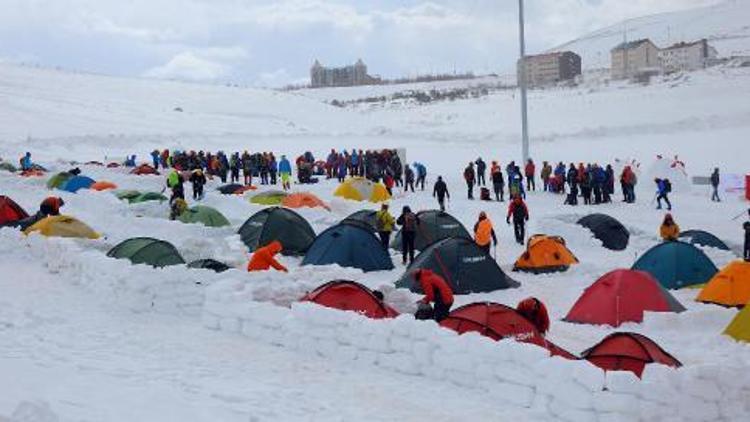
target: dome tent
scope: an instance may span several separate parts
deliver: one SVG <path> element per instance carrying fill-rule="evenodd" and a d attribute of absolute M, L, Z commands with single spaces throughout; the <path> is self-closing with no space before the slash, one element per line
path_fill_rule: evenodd
<path fill-rule="evenodd" d="M 90 239 L 97 239 L 101 236 L 93 230 L 89 226 L 73 217 L 62 215 L 45 217 L 24 230 L 25 235 L 34 232 L 38 232 L 43 235 L 49 237 L 85 238 Z"/>
<path fill-rule="evenodd" d="M 282 200 L 281 205 L 290 208 L 301 208 L 305 207 L 310 208 L 323 208 L 330 211 L 330 207 L 316 196 L 307 192 L 300 193 L 295 193 L 285 196 Z"/>
<path fill-rule="evenodd" d="M 241 195 L 250 190 L 254 190 L 257 189 L 253 186 L 249 186 L 238 184 L 229 184 L 221 186 L 217 189 L 221 194 L 228 195 Z"/>
<path fill-rule="evenodd" d="M 700 292 L 696 300 L 700 302 L 717 304 L 722 306 L 733 307 L 745 307 L 750 301 L 750 263 L 743 260 L 735 260 L 729 264 L 715 275 L 703 288 Z"/>
<path fill-rule="evenodd" d="M 183 212 L 177 219 L 179 221 L 190 224 L 202 224 L 208 227 L 220 227 L 229 226 L 230 223 L 223 214 L 214 208 L 208 206 L 198 205 Z"/>
<path fill-rule="evenodd" d="M 300 301 L 305 301 L 312 302 L 327 307 L 347 311 L 353 311 L 373 319 L 392 318 L 398 316 L 398 312 L 386 304 L 381 300 L 368 288 L 356 282 L 344 280 L 335 280 L 320 286 L 311 292 L 305 295 Z"/>
<path fill-rule="evenodd" d="M 692 245 L 678 241 L 671 241 L 661 243 L 653 247 L 640 257 L 632 267 L 632 269 L 645 271 L 653 275 L 666 289 L 675 289 L 693 285 L 705 283 L 713 277 L 718 270 L 713 263 L 703 252 Z"/>
<path fill-rule="evenodd" d="M 380 183 L 376 183 L 363 177 L 352 177 L 341 183 L 333 195 L 346 199 L 358 201 L 367 201 L 377 203 L 389 200 L 391 196 L 384 185 Z"/>
<path fill-rule="evenodd" d="M 130 202 L 131 199 L 138 197 L 142 193 L 136 190 L 122 190 L 116 192 L 115 195 L 118 199 L 123 200 L 127 200 Z"/>
<path fill-rule="evenodd" d="M 723 333 L 736 340 L 750 343 L 750 306 L 745 306 L 732 320 Z"/>
<path fill-rule="evenodd" d="M 90 186 L 90 189 L 98 191 L 102 191 L 114 189 L 117 189 L 117 187 L 114 183 L 106 181 L 98 181 Z"/>
<path fill-rule="evenodd" d="M 206 269 L 211 270 L 217 273 L 221 273 L 232 268 L 227 265 L 219 261 L 212 259 L 200 259 L 190 262 L 187 266 L 188 268 L 195 269 Z"/>
<path fill-rule="evenodd" d="M 415 249 L 421 251 L 436 242 L 447 238 L 456 237 L 471 239 L 471 236 L 465 227 L 455 218 L 449 214 L 438 210 L 428 210 L 417 213 L 420 223 L 417 228 L 415 242 Z M 391 243 L 391 248 L 397 249 L 401 249 L 401 230 L 396 235 Z"/>
<path fill-rule="evenodd" d="M 68 192 L 75 193 L 82 189 L 89 189 L 95 182 L 94 180 L 86 176 L 77 175 L 79 176 L 74 176 L 68 179 L 57 188 Z"/>
<path fill-rule="evenodd" d="M 28 213 L 23 208 L 10 198 L 4 195 L 0 195 L 0 227 L 8 225 L 12 225 L 18 221 L 29 217 Z"/>
<path fill-rule="evenodd" d="M 640 334 L 625 332 L 612 333 L 594 346 L 584 351 L 581 356 L 596 366 L 607 371 L 630 371 L 640 378 L 647 364 L 657 363 L 673 367 L 683 366 L 678 360 L 664 350 L 652 340 Z"/>
<path fill-rule="evenodd" d="M 363 224 L 370 227 L 373 232 L 377 231 L 376 224 L 376 217 L 377 211 L 364 209 L 353 213 L 348 216 L 342 220 L 342 223 L 348 223 L 355 222 Z"/>
<path fill-rule="evenodd" d="M 604 247 L 611 250 L 620 251 L 626 249 L 628 245 L 630 233 L 619 221 L 610 216 L 603 214 L 591 214 L 578 220 L 577 224 L 584 226 L 593 232 L 595 238 L 601 241 Z"/>
<path fill-rule="evenodd" d="M 420 292 L 419 284 L 414 281 L 413 273 L 419 269 L 428 269 L 443 277 L 449 284 L 455 294 L 463 294 L 487 292 L 517 287 L 521 284 L 506 275 L 493 259 L 478 247 L 474 241 L 464 238 L 448 238 L 435 243 L 420 253 L 406 271 L 396 283 L 397 288 L 408 288 L 415 292 Z"/>
<path fill-rule="evenodd" d="M 156 192 L 145 192 L 137 195 L 128 199 L 128 203 L 140 203 L 152 201 L 157 201 L 162 202 L 167 200 L 168 198 L 160 193 Z"/>
<path fill-rule="evenodd" d="M 309 223 L 301 216 L 292 210 L 279 207 L 271 207 L 260 211 L 248 218 L 238 231 L 243 242 L 251 251 L 255 251 L 258 247 L 262 247 L 275 240 L 280 241 L 283 246 L 282 255 L 304 255 L 308 250 L 315 239 L 315 233 Z"/>
<path fill-rule="evenodd" d="M 657 312 L 681 312 L 686 309 L 649 274 L 643 271 L 627 270 L 616 270 L 608 273 L 603 276 L 585 290 L 563 320 L 570 322 L 603 325 L 617 327 L 625 322 L 643 322 L 644 311 Z"/>
<path fill-rule="evenodd" d="M 279 206 L 282 202 L 285 197 L 288 196 L 288 193 L 281 191 L 273 190 L 255 194 L 250 200 L 251 203 L 260 205 L 264 205 Z"/>
<path fill-rule="evenodd" d="M 462 334 L 470 332 L 475 332 L 497 341 L 509 338 L 520 342 L 533 344 L 548 349 L 552 355 L 570 359 L 577 359 L 572 354 L 546 340 L 534 325 L 514 309 L 502 304 L 490 302 L 479 302 L 462 306 L 452 311 L 439 325 Z"/>
<path fill-rule="evenodd" d="M 130 171 L 131 174 L 138 175 L 159 175 L 159 172 L 155 168 L 148 164 L 141 164 Z"/>
<path fill-rule="evenodd" d="M 694 245 L 706 247 L 711 247 L 727 251 L 731 250 L 723 241 L 714 235 L 708 232 L 700 230 L 688 230 L 680 233 L 679 239 L 683 241 Z"/>
<path fill-rule="evenodd" d="M 366 272 L 373 271 L 392 270 L 394 266 L 389 255 L 382 247 L 379 240 L 366 228 L 359 224 L 341 223 L 324 231 L 316 237 L 304 258 L 302 265 L 324 265 L 337 264 L 343 267 L 349 267 L 358 268 Z"/>
<path fill-rule="evenodd" d="M 161 267 L 185 264 L 185 261 L 173 245 L 165 241 L 147 237 L 137 237 L 123 241 L 111 249 L 106 256 L 118 259 L 128 259 L 134 264 L 146 264 L 155 267 Z"/>
<path fill-rule="evenodd" d="M 62 185 L 70 179 L 74 177 L 73 173 L 65 172 L 57 173 L 48 179 L 46 185 L 48 189 L 54 189 L 61 188 Z"/>
<path fill-rule="evenodd" d="M 535 274 L 562 271 L 566 271 L 570 265 L 577 264 L 579 261 L 567 247 L 563 238 L 557 236 L 537 235 L 529 237 L 526 250 L 518 259 L 514 265 L 513 271 L 521 271 L 535 273 Z"/>

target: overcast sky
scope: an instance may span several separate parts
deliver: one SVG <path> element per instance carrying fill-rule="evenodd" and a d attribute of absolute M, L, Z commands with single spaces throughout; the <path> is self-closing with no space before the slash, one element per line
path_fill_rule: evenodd
<path fill-rule="evenodd" d="M 308 79 L 310 65 L 316 57 L 325 65 L 343 65 L 361 58 L 368 64 L 370 73 L 390 77 L 439 72 L 472 71 L 479 73 L 510 71 L 517 56 L 517 0 L 511 0 L 347 0 L 0 0 L 0 60 L 30 63 L 116 75 L 167 78 L 276 86 Z M 526 0 L 528 48 L 530 52 L 542 51 L 599 28 L 633 17 L 714 3 L 718 0 Z"/>

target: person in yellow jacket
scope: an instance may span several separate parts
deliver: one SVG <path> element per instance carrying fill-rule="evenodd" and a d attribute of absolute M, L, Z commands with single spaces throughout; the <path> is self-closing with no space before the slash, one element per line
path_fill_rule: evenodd
<path fill-rule="evenodd" d="M 375 223 L 381 242 L 383 249 L 387 251 L 389 247 L 391 233 L 395 224 L 395 219 L 390 213 L 388 204 L 382 204 L 381 210 L 376 213 Z"/>
<path fill-rule="evenodd" d="M 677 241 L 680 233 L 680 227 L 675 223 L 671 214 L 667 213 L 662 224 L 660 228 L 660 235 L 663 241 Z"/>
<path fill-rule="evenodd" d="M 480 212 L 478 220 L 474 227 L 474 236 L 476 244 L 489 255 L 490 253 L 490 249 L 492 245 L 497 246 L 497 238 L 492 223 L 484 211 Z"/>

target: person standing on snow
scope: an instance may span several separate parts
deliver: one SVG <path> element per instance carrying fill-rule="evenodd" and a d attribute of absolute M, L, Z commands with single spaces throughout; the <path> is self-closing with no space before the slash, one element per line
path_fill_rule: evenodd
<path fill-rule="evenodd" d="M 426 167 L 422 164 L 417 162 L 413 163 L 417 175 L 416 184 L 416 185 L 421 187 L 421 190 L 424 191 L 425 189 L 425 183 L 426 179 L 427 171 Z"/>
<path fill-rule="evenodd" d="M 504 202 L 504 190 L 505 180 L 503 175 L 501 166 L 497 162 L 493 161 L 491 171 L 491 178 L 493 186 L 493 190 L 497 201 Z"/>
<path fill-rule="evenodd" d="M 529 218 L 528 208 L 520 196 L 515 196 L 511 202 L 508 209 L 508 213 L 505 221 L 510 225 L 510 219 L 513 218 L 513 223 L 516 242 L 521 245 L 524 245 L 525 241 L 525 225 Z"/>
<path fill-rule="evenodd" d="M 420 223 L 419 217 L 411 211 L 410 207 L 404 206 L 401 214 L 396 221 L 397 224 L 402 227 L 401 233 L 402 237 L 402 256 L 403 264 L 406 265 L 408 260 L 409 265 L 414 261 L 415 249 L 416 231 Z"/>
<path fill-rule="evenodd" d="M 247 272 L 266 271 L 272 268 L 284 272 L 288 272 L 288 269 L 276 260 L 275 256 L 283 250 L 283 245 L 278 241 L 272 241 L 266 246 L 257 249 L 252 255 L 247 267 Z"/>
<path fill-rule="evenodd" d="M 446 183 L 443 181 L 442 176 L 438 176 L 438 178 L 435 184 L 433 190 L 433 197 L 437 198 L 441 212 L 445 212 L 445 200 L 446 198 L 450 199 L 450 195 Z"/>
<path fill-rule="evenodd" d="M 170 205 L 177 199 L 185 199 L 183 182 L 184 183 L 183 179 L 179 172 L 174 168 L 169 174 L 167 178 L 167 187 L 171 189 L 172 193 L 169 201 Z"/>
<path fill-rule="evenodd" d="M 525 168 L 525 175 L 527 183 L 526 191 L 535 191 L 535 171 L 536 167 L 532 159 L 528 159 Z"/>
<path fill-rule="evenodd" d="M 490 255 L 490 250 L 493 245 L 496 247 L 498 242 L 492 223 L 483 210 L 479 215 L 477 223 L 474 226 L 474 239 L 476 244 L 488 255 Z"/>
<path fill-rule="evenodd" d="M 194 200 L 202 200 L 204 196 L 204 186 L 206 183 L 206 177 L 201 169 L 197 169 L 192 172 L 190 177 L 190 181 L 192 185 L 193 197 Z"/>
<path fill-rule="evenodd" d="M 476 166 L 477 186 L 486 186 L 485 172 L 486 174 L 486 164 L 480 156 L 475 162 Z"/>
<path fill-rule="evenodd" d="M 425 295 L 418 303 L 428 305 L 433 302 L 433 318 L 436 322 L 440 322 L 448 316 L 454 300 L 452 289 L 445 279 L 432 271 L 424 269 L 414 271 L 414 278 L 421 288 Z"/>
<path fill-rule="evenodd" d="M 667 213 L 660 228 L 660 236 L 664 242 L 671 241 L 677 241 L 679 237 L 680 232 L 680 228 L 674 221 L 673 216 L 669 213 Z"/>
<path fill-rule="evenodd" d="M 470 162 L 468 166 L 465 169 L 463 175 L 467 185 L 468 191 L 468 199 L 472 200 L 474 199 L 473 194 L 473 189 L 476 182 L 476 174 L 474 168 L 474 164 Z"/>
<path fill-rule="evenodd" d="M 282 155 L 280 161 L 278 165 L 278 170 L 281 176 L 282 187 L 285 191 L 290 189 L 290 183 L 292 172 L 292 168 L 290 163 L 286 156 Z"/>
<path fill-rule="evenodd" d="M 744 237 L 744 245 L 743 256 L 745 261 L 750 262 L 750 209 L 748 209 L 748 221 L 743 223 Z"/>
<path fill-rule="evenodd" d="M 404 180 L 405 178 L 404 187 L 404 192 L 408 192 L 410 188 L 412 193 L 415 192 L 414 186 L 415 180 L 415 176 L 414 172 L 408 164 L 404 166 Z"/>
<path fill-rule="evenodd" d="M 390 213 L 388 204 L 383 203 L 381 207 L 381 210 L 376 213 L 375 223 L 383 249 L 387 251 L 389 247 L 391 234 L 395 223 L 395 219 Z"/>
<path fill-rule="evenodd" d="M 153 167 L 157 170 L 159 169 L 160 157 L 160 152 L 156 149 L 151 152 L 152 162 Z"/>
<path fill-rule="evenodd" d="M 710 178 L 710 182 L 713 189 L 711 200 L 714 202 L 721 202 L 721 200 L 718 193 L 718 189 L 720 184 L 720 179 L 719 168 L 715 168 Z"/>
<path fill-rule="evenodd" d="M 550 191 L 549 182 L 552 175 L 553 170 L 551 165 L 546 161 L 544 161 L 540 175 L 540 177 L 543 183 L 543 191 L 546 192 Z"/>
<path fill-rule="evenodd" d="M 662 209 L 662 203 L 661 205 L 662 198 L 666 203 L 668 211 L 671 211 L 672 207 L 668 197 L 668 195 L 671 191 L 671 182 L 667 179 L 663 179 L 655 178 L 655 182 L 657 186 L 656 197 L 657 205 L 657 209 Z"/>

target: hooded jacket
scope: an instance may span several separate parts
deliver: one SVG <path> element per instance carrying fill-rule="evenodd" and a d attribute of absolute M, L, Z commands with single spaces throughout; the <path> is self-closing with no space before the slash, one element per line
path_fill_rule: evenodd
<path fill-rule="evenodd" d="M 265 271 L 273 268 L 279 271 L 288 272 L 287 268 L 285 267 L 275 259 L 275 256 L 282 251 L 283 247 L 279 241 L 273 241 L 266 246 L 259 248 L 253 253 L 247 267 L 248 272 L 259 271 Z"/>
<path fill-rule="evenodd" d="M 421 269 L 416 271 L 419 275 L 415 274 L 415 279 L 419 278 L 418 282 L 425 295 L 421 302 L 426 303 L 435 302 L 436 294 L 439 294 L 444 304 L 452 304 L 454 300 L 452 289 L 445 280 L 439 275 L 429 270 Z"/>

